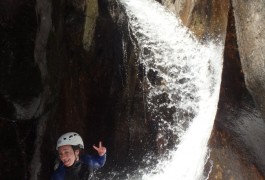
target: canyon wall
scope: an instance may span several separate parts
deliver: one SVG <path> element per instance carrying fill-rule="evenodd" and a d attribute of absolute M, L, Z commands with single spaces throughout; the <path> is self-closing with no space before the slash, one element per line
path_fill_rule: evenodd
<path fill-rule="evenodd" d="M 0 168 L 0 178 L 11 179 L 48 179 L 53 170 L 54 160 L 57 156 L 55 146 L 58 136 L 68 131 L 77 131 L 83 137 L 87 151 L 93 154 L 91 146 L 101 140 L 108 149 L 108 162 L 102 171 L 121 170 L 126 166 L 131 166 L 127 171 L 133 171 L 135 166 L 139 165 L 144 154 L 148 152 L 154 156 L 158 155 L 165 149 L 159 149 L 160 142 L 156 142 L 156 125 L 150 121 L 149 114 L 145 114 L 145 105 L 143 84 L 144 68 L 141 64 L 136 64 L 138 54 L 135 51 L 136 42 L 129 29 L 123 9 L 116 0 L 60 0 L 56 1 L 44 0 L 32 0 L 14 1 L 2 0 L 0 4 L 0 51 L 1 58 L 0 95 L 0 133 L 3 138 L 2 145 L 0 149 L 2 164 Z M 205 168 L 212 168 L 211 179 L 224 179 L 240 177 L 244 179 L 262 179 L 265 174 L 265 161 L 263 156 L 265 129 L 262 118 L 264 114 L 264 59 L 262 54 L 264 45 L 263 22 L 264 16 L 264 3 L 260 0 L 239 2 L 235 0 L 231 1 L 187 0 L 159 0 L 170 10 L 181 18 L 182 22 L 203 42 L 208 38 L 214 38 L 216 42 L 225 44 L 224 55 L 224 67 L 219 107 L 214 129 L 209 144 L 212 149 L 209 161 Z"/>
<path fill-rule="evenodd" d="M 261 0 L 247 1 L 242 2 L 237 0 L 232 0 L 233 4 L 235 21 L 238 47 L 243 73 L 244 71 L 246 86 L 253 98 L 257 106 L 262 113 L 264 120 L 265 118 L 265 75 L 264 77 L 265 69 L 265 61 L 264 52 L 265 48 L 264 44 L 265 40 L 265 36 L 263 32 L 265 26 L 264 25 L 265 14 L 264 10 L 265 6 L 264 1 Z"/>
<path fill-rule="evenodd" d="M 264 78 L 264 59 L 263 55 L 264 43 L 264 34 L 262 33 L 264 16 L 264 2 L 259 0 L 255 1 L 226 1 L 186 0 L 176 1 L 160 0 L 166 7 L 182 19 L 183 23 L 193 31 L 196 36 L 202 39 L 209 37 L 218 38 L 225 43 L 224 56 L 224 67 L 223 72 L 219 106 L 211 139 L 209 144 L 211 148 L 211 154 L 210 163 L 205 166 L 212 169 L 210 179 L 228 179 L 232 178 L 241 179 L 263 179 L 265 172 L 264 159 L 262 155 L 265 145 L 262 140 L 265 134 L 264 115 L 264 87 L 265 83 Z"/>

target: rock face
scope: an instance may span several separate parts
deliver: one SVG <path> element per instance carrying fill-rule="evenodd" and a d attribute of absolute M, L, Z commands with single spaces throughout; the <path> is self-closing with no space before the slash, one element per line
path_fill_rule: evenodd
<path fill-rule="evenodd" d="M 227 17 L 229 6 L 230 5 L 228 0 L 222 1 L 195 0 L 186 0 L 176 1 L 162 0 L 162 3 L 182 19 L 183 24 L 187 26 L 198 37 L 203 39 L 209 37 L 220 38 L 218 39 L 224 42 L 226 33 Z"/>
<path fill-rule="evenodd" d="M 208 36 L 213 37 L 220 37 L 223 42 L 225 37 L 224 66 L 220 97 L 219 110 L 217 114 L 215 125 L 210 143 L 212 149 L 211 158 L 211 162 L 212 172 L 209 179 L 229 179 L 233 178 L 246 179 L 262 179 L 265 173 L 263 153 L 264 143 L 261 143 L 265 133 L 265 126 L 260 115 L 264 116 L 264 59 L 262 54 L 264 45 L 264 35 L 261 31 L 263 26 L 261 21 L 264 20 L 264 12 L 260 9 L 264 9 L 264 3 L 260 1 L 233 1 L 234 12 L 229 1 L 221 2 L 213 1 L 209 2 L 205 1 L 180 1 L 176 2 L 161 0 L 165 5 L 176 14 L 180 16 L 184 24 L 189 27 L 197 36 L 203 38 Z M 251 95 L 255 101 L 256 107 L 254 104 Z M 250 109 L 246 115 L 246 109 Z M 228 19 L 228 24 L 226 29 L 226 23 Z M 261 110 L 261 115 L 257 109 Z M 227 15 L 229 9 L 229 17 Z"/>
<path fill-rule="evenodd" d="M 156 124 L 152 123 L 149 116 L 145 111 L 145 102 L 143 95 L 145 94 L 143 76 L 153 79 L 156 72 L 149 72 L 145 75 L 141 64 L 136 64 L 138 54 L 134 51 L 135 47 L 135 40 L 130 33 L 124 12 L 116 0 L 99 1 L 95 0 L 36 0 L 11 1 L 4 0 L 0 1 L 0 58 L 0 74 L 0 134 L 3 139 L 0 150 L 2 165 L 0 165 L 0 179 L 49 179 L 50 174 L 53 170 L 53 161 L 56 157 L 55 145 L 58 137 L 68 131 L 77 131 L 83 137 L 87 151 L 93 153 L 91 146 L 101 140 L 108 149 L 108 162 L 102 172 L 113 170 L 119 171 L 127 167 L 130 173 L 142 162 L 142 156 L 147 152 L 155 156 L 159 155 L 164 149 L 159 148 L 162 142 L 156 142 Z M 223 80 L 221 90 L 219 109 L 210 143 L 213 150 L 210 158 L 213 163 L 209 162 L 206 166 L 212 168 L 211 179 L 226 179 L 234 177 L 240 177 L 248 179 L 262 179 L 265 174 L 263 154 L 259 147 L 264 147 L 264 143 L 253 143 L 254 141 L 261 142 L 265 135 L 261 118 L 247 90 L 251 93 L 258 107 L 262 108 L 265 102 L 263 92 L 264 86 L 264 59 L 262 55 L 264 36 L 261 32 L 264 15 L 262 2 L 257 0 L 253 2 L 245 1 L 240 3 L 234 0 L 233 5 L 235 12 L 233 17 L 231 1 L 185 0 L 176 1 L 168 0 L 160 1 L 182 19 L 183 23 L 193 31 L 195 35 L 202 40 L 209 37 L 214 38 L 219 42 L 225 43 L 225 51 Z M 125 170 L 122 178 L 127 177 Z M 245 75 L 246 87 L 244 81 Z"/>
<path fill-rule="evenodd" d="M 40 114 L 37 113 L 41 103 L 41 93 L 43 89 L 42 83 L 42 79 L 39 68 L 34 59 L 35 39 L 38 25 L 37 24 L 37 18 L 35 12 L 35 2 L 30 0 L 20 1 L 7 1 L 5 0 L 0 2 L 0 130 L 0 134 L 2 138 L 0 150 L 1 157 L 0 158 L 3 162 L 0 166 L 0 179 L 19 179 L 26 178 L 29 166 L 29 162 L 32 156 L 33 144 L 35 139 L 34 132 L 36 121 Z"/>
<path fill-rule="evenodd" d="M 224 63 L 220 96 L 218 108 L 219 109 L 216 117 L 215 124 L 210 142 L 211 152 L 210 163 L 211 161 L 212 172 L 208 179 L 263 179 L 264 173 L 264 164 L 265 162 L 263 156 L 265 145 L 262 140 L 265 134 L 264 123 L 262 120 L 261 115 L 255 106 L 252 98 L 246 88 L 239 55 L 237 43 L 237 39 L 234 18 L 233 9 L 230 7 L 224 55 Z"/>
<path fill-rule="evenodd" d="M 265 47 L 264 45 L 265 41 L 265 36 L 263 32 L 264 27 L 264 23 L 265 14 L 264 10 L 265 6 L 264 2 L 260 0 L 250 1 L 246 1 L 242 2 L 237 0 L 233 0 L 233 5 L 235 17 L 236 31 L 241 62 L 243 71 L 245 75 L 245 79 L 246 85 L 248 89 L 256 103 L 256 104 L 262 113 L 264 120 L 265 118 L 265 82 L 265 75 L 264 77 L 265 69 L 265 59 L 264 55 Z"/>
<path fill-rule="evenodd" d="M 91 46 L 95 31 L 96 22 L 98 15 L 98 2 L 95 0 L 88 0 L 86 3 L 85 1 L 83 2 L 84 6 L 83 9 L 85 17 L 85 23 L 83 35 L 83 46 L 86 51 L 89 51 L 90 47 Z"/>

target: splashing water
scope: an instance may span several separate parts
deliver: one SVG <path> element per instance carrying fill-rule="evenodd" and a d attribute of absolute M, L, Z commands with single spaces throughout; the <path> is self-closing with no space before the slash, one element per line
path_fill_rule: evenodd
<path fill-rule="evenodd" d="M 151 74 L 147 81 L 148 94 L 147 96 L 149 111 L 152 117 L 159 125 L 158 135 L 157 139 L 166 139 L 166 133 L 170 132 L 178 137 L 180 141 L 175 143 L 175 148 L 171 149 L 169 159 L 161 159 L 156 168 L 143 173 L 142 179 L 160 180 L 164 178 L 169 179 L 193 180 L 198 179 L 206 179 L 203 175 L 204 166 L 208 150 L 207 145 L 213 125 L 217 107 L 221 78 L 223 45 L 218 45 L 210 41 L 203 43 L 198 42 L 191 32 L 181 24 L 180 20 L 174 15 L 170 13 L 158 3 L 152 0 L 119 0 L 125 8 L 129 21 L 131 32 L 136 37 L 140 53 L 139 58 L 139 62 L 143 64 L 145 68 L 146 74 Z M 171 122 L 161 111 L 161 107 L 173 113 Z M 155 101 L 162 96 L 166 99 L 163 102 Z"/>

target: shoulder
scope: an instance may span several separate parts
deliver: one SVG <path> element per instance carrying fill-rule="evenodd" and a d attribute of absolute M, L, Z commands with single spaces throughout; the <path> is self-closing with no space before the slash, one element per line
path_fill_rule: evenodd
<path fill-rule="evenodd" d="M 93 156 L 88 154 L 83 154 L 80 156 L 80 160 L 83 162 L 89 161 L 89 160 L 93 159 Z"/>
<path fill-rule="evenodd" d="M 51 180 L 64 180 L 65 170 L 64 166 L 59 166 L 53 173 L 51 177 Z"/>

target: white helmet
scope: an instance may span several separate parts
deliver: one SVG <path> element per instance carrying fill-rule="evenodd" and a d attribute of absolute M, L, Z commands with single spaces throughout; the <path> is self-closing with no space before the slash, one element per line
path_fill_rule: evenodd
<path fill-rule="evenodd" d="M 58 139 L 57 143 L 56 150 L 58 150 L 58 148 L 65 145 L 69 145 L 78 146 L 83 149 L 84 149 L 84 145 L 83 141 L 81 137 L 78 133 L 73 132 L 69 132 L 64 134 Z"/>

